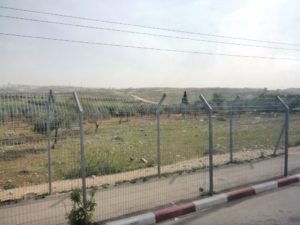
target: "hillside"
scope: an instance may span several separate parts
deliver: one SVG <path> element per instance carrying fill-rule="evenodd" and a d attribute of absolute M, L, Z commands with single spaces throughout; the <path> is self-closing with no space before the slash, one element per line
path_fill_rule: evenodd
<path fill-rule="evenodd" d="M 55 93 L 67 92 L 71 92 L 75 90 L 82 93 L 89 93 L 89 95 L 96 95 L 99 97 L 106 97 L 110 98 L 119 97 L 131 98 L 135 99 L 138 97 L 149 101 L 150 102 L 158 102 L 163 94 L 164 93 L 168 94 L 165 100 L 165 104 L 173 104 L 180 103 L 183 95 L 184 91 L 187 91 L 188 99 L 191 103 L 199 99 L 199 95 L 202 94 L 208 99 L 210 99 L 214 93 L 220 93 L 227 99 L 234 99 L 238 95 L 242 98 L 247 99 L 251 98 L 267 91 L 268 93 L 289 94 L 300 94 L 300 88 L 293 88 L 278 90 L 267 90 L 260 88 L 223 88 L 219 87 L 211 88 L 169 88 L 171 87 L 161 88 L 156 87 L 150 88 L 128 88 L 124 89 L 104 88 L 89 88 L 66 86 L 40 86 L 18 85 L 8 85 L 10 86 L 0 87 L 0 92 L 22 92 L 45 93 L 52 89 Z"/>

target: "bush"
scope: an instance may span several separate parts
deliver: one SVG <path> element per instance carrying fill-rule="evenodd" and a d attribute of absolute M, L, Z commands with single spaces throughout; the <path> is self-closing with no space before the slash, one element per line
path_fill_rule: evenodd
<path fill-rule="evenodd" d="M 17 188 L 20 187 L 18 185 L 11 181 L 6 182 L 3 186 L 4 191 L 5 190 Z"/>
<path fill-rule="evenodd" d="M 226 118 L 222 117 L 217 117 L 216 120 L 218 121 L 225 122 L 226 120 Z"/>
<path fill-rule="evenodd" d="M 105 175 L 118 173 L 126 170 L 125 166 L 120 163 L 122 162 L 107 161 L 103 161 L 105 160 L 97 159 L 94 155 L 94 158 L 87 157 L 86 162 L 86 176 L 88 177 L 94 175 L 98 176 L 101 175 Z M 75 179 L 81 177 L 81 171 L 79 166 L 77 167 L 67 168 L 63 166 L 58 169 L 58 174 L 63 174 L 63 178 L 66 179 Z"/>
<path fill-rule="evenodd" d="M 87 160 L 86 171 L 86 176 L 97 175 L 102 175 L 113 174 L 121 172 L 125 170 L 126 169 L 122 168 L 121 162 L 115 162 L 111 160 L 104 161 L 104 160 L 90 158 L 90 159 Z"/>
<path fill-rule="evenodd" d="M 86 205 L 86 210 L 84 207 L 81 191 L 80 189 L 76 189 L 71 192 L 71 196 L 70 197 L 73 203 L 73 205 L 71 211 L 66 216 L 70 225 L 91 225 L 92 223 L 93 212 L 94 212 L 96 205 L 94 197 L 95 191 L 92 192 L 89 200 L 87 200 Z"/>

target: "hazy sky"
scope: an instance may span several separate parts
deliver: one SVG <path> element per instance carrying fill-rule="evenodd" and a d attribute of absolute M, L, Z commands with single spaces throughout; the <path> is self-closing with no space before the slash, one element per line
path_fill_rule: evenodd
<path fill-rule="evenodd" d="M 13 84 L 52 85 L 65 85 L 99 87 L 210 87 L 258 87 L 277 88 L 300 87 L 300 61 L 268 60 L 165 52 L 91 45 L 9 37 L 0 35 L 0 85 Z M 87 1 L 77 0 L 62 0 L 58 1 L 48 0 L 0 0 L 0 5 L 42 11 L 115 21 L 199 32 L 284 42 L 297 43 L 299 46 L 268 45 L 271 46 L 298 49 L 299 51 L 276 50 L 270 49 L 235 46 L 195 41 L 180 40 L 81 28 L 16 20 L 0 17 L 0 32 L 42 36 L 78 40 L 173 49 L 193 51 L 205 51 L 215 53 L 222 53 L 279 57 L 300 58 L 300 1 L 294 0 L 193 0 L 186 1 L 178 0 L 91 0 Z M 132 30 L 142 32 L 181 36 L 193 38 L 262 45 L 267 44 L 184 34 L 138 28 L 37 14 L 11 11 L 6 9 L 0 9 L 0 15 L 9 15 L 94 26 Z"/>

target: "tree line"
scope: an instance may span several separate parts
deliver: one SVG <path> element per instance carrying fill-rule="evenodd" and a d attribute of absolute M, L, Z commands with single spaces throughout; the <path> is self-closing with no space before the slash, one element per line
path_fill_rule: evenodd
<path fill-rule="evenodd" d="M 54 131 L 55 143 L 57 143 L 59 129 L 64 128 L 70 129 L 73 123 L 78 123 L 78 112 L 73 97 L 64 98 L 60 98 L 54 95 L 51 96 L 51 101 L 43 96 L 32 96 L 20 95 L 14 96 L 4 95 L 0 95 L 0 122 L 2 125 L 9 121 L 22 121 L 31 125 L 33 132 L 45 134 L 47 127 L 47 105 L 49 101 L 50 103 L 51 125 L 49 130 Z M 95 124 L 95 132 L 97 132 L 102 120 L 113 118 L 119 118 L 119 123 L 129 120 L 130 117 L 135 116 L 143 117 L 146 116 L 155 116 L 157 109 L 157 105 L 143 103 L 131 100 L 117 99 L 95 99 L 83 98 L 82 103 L 84 110 L 84 117 L 85 121 Z M 262 112 L 282 111 L 282 107 L 277 98 L 278 94 L 266 93 L 260 94 L 252 98 L 240 98 L 236 101 L 226 98 L 220 93 L 214 93 L 209 102 L 216 111 L 221 110 L 229 111 L 232 105 L 233 109 L 242 113 L 251 110 Z M 187 92 L 185 91 L 181 100 L 178 104 L 170 105 L 162 105 L 160 109 L 162 113 L 169 116 L 173 114 L 181 114 L 183 118 L 187 115 L 195 115 L 206 112 L 203 103 L 199 100 L 192 102 L 189 101 Z M 300 95 L 292 94 L 280 95 L 290 107 L 292 114 L 295 110 L 300 108 Z"/>

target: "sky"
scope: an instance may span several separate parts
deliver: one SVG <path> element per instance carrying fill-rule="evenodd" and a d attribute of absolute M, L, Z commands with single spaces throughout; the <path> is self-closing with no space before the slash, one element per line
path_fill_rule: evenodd
<path fill-rule="evenodd" d="M 44 11 L 62 14 L 135 24 L 226 36 L 291 43 L 299 45 L 283 45 L 244 41 L 240 40 L 171 32 L 90 21 L 17 11 L 0 8 L 0 15 L 20 17 L 92 26 L 127 30 L 216 41 L 286 48 L 294 50 L 283 50 L 242 46 L 158 37 L 101 30 L 25 21 L 8 18 L 0 17 L 0 33 L 8 33 L 85 41 L 149 47 L 154 48 L 190 51 L 210 52 L 214 54 L 234 54 L 283 58 L 300 58 L 300 0 L 191 0 L 187 1 L 177 0 L 128 0 L 124 1 L 110 0 L 63 0 L 59 1 L 43 0 L 38 1 L 30 0 L 0 0 L 0 6 L 14 7 L 38 11 Z M 0 35 L 0 86 L 11 84 L 18 84 L 47 86 L 52 85 L 115 88 L 158 87 L 228 87 L 241 88 L 245 87 L 279 89 L 300 87 L 300 60 L 261 59 L 169 52 L 63 42 L 6 36 Z"/>

